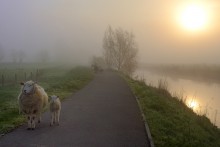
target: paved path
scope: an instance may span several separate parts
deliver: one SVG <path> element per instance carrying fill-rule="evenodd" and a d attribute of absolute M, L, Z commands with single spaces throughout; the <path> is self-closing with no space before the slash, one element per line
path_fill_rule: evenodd
<path fill-rule="evenodd" d="M 22 126 L 0 139 L 0 147 L 8 146 L 9 147 L 36 147 L 40 146 L 44 147 L 47 146 L 52 147 L 54 146 L 65 147 L 69 146 L 72 147 L 149 147 L 147 139 L 144 125 L 137 103 L 125 81 L 115 73 L 111 72 L 104 72 L 96 75 L 95 79 L 84 88 L 64 101 L 62 104 L 61 119 L 60 126 L 49 127 L 49 121 L 50 117 L 47 111 L 43 116 L 42 123 L 33 131 L 26 130 L 26 125 Z"/>

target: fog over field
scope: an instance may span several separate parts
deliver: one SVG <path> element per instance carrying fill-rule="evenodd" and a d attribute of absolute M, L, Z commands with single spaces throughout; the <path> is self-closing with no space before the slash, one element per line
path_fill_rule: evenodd
<path fill-rule="evenodd" d="M 220 56 L 220 44 L 219 40 L 220 36 L 220 16 L 220 1 L 214 0 L 206 0 L 202 1 L 208 10 L 209 18 L 206 28 L 200 31 L 186 31 L 178 24 L 177 19 L 178 11 L 182 5 L 191 1 L 185 0 L 152 0 L 119 0 L 113 0 L 109 1 L 105 0 L 34 0 L 0 0 L 0 54 L 5 56 L 0 62 L 13 61 L 13 54 L 22 54 L 23 62 L 34 62 L 43 61 L 42 56 L 44 56 L 44 60 L 63 62 L 69 62 L 79 64 L 87 64 L 93 55 L 97 56 L 102 55 L 102 42 L 105 30 L 110 25 L 114 28 L 120 27 L 128 31 L 132 31 L 135 36 L 139 49 L 138 59 L 140 63 L 220 63 L 219 54 Z M 199 0 L 193 0 L 196 2 Z"/>

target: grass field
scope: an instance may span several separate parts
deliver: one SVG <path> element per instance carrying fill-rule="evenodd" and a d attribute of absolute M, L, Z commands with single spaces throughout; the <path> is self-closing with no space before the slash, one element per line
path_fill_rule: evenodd
<path fill-rule="evenodd" d="M 93 73 L 89 68 L 85 67 L 76 67 L 72 69 L 68 68 L 58 67 L 45 67 L 41 69 L 42 73 L 39 79 L 38 80 L 39 85 L 41 85 L 49 95 L 53 94 L 58 95 L 63 99 L 84 86 L 93 78 Z M 20 86 L 17 82 L 17 84 L 11 84 L 4 86 L 5 87 L 0 86 L 0 133 L 2 134 L 7 133 L 7 132 L 24 123 L 24 119 L 25 120 L 23 116 L 19 114 L 18 110 L 17 97 L 20 91 Z M 12 72 L 14 67 L 11 67 L 9 70 Z M 30 70 L 30 68 L 27 69 Z"/>
<path fill-rule="evenodd" d="M 156 147 L 220 147 L 220 129 L 213 125 L 207 117 L 198 115 L 185 105 L 183 101 L 175 97 L 172 97 L 166 89 L 166 86 L 164 90 L 163 87 L 157 88 L 146 85 L 144 81 L 139 80 L 135 80 L 126 77 L 126 79 L 137 98 L 142 111 L 148 124 L 153 138 L 154 143 Z"/>

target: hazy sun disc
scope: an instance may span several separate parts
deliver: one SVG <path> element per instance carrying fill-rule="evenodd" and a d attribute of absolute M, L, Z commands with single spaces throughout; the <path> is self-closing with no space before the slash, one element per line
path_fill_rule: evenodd
<path fill-rule="evenodd" d="M 192 110 L 196 110 L 198 107 L 198 102 L 196 100 L 192 99 L 190 100 L 189 100 L 187 104 L 189 108 L 194 109 Z"/>
<path fill-rule="evenodd" d="M 185 29 L 193 31 L 197 30 L 201 30 L 202 29 L 207 25 L 208 19 L 208 13 L 206 9 L 202 6 L 201 5 L 191 4 L 182 9 L 180 13 L 179 19 L 180 23 Z"/>

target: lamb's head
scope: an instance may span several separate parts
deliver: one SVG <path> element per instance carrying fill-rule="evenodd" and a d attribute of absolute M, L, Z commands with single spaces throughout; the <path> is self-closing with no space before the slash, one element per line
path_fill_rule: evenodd
<path fill-rule="evenodd" d="M 24 83 L 22 82 L 19 84 L 23 85 L 22 92 L 22 93 L 26 95 L 30 95 L 34 93 L 35 87 L 36 82 L 30 81 L 28 81 Z"/>
<path fill-rule="evenodd" d="M 57 98 L 58 100 L 59 96 L 53 95 L 51 96 L 50 97 L 51 102 L 54 102 Z"/>

